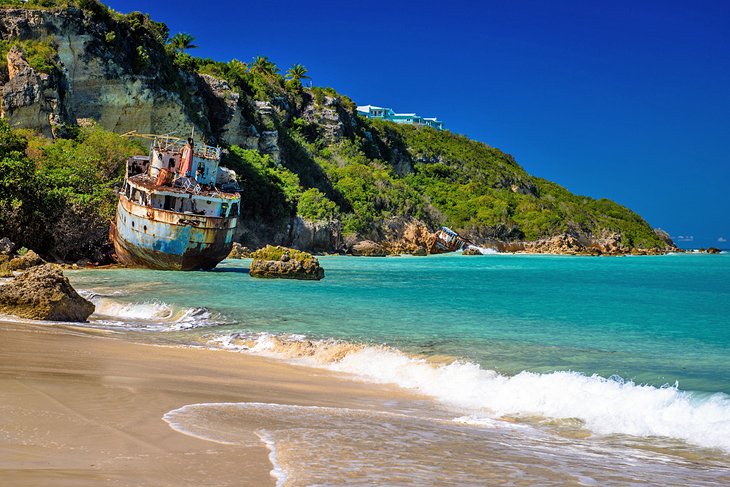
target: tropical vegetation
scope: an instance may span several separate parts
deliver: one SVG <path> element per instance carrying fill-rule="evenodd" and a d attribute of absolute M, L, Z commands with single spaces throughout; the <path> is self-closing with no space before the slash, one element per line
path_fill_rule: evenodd
<path fill-rule="evenodd" d="M 419 220 L 434 228 L 445 224 L 476 239 L 532 240 L 565 232 L 590 237 L 619 232 L 628 247 L 664 246 L 641 216 L 612 201 L 575 195 L 558 185 L 529 175 L 510 155 L 487 145 L 450 132 L 356 117 L 354 102 L 331 88 L 301 86 L 311 75 L 306 67 L 296 63 L 284 71 L 266 56 L 242 57 L 225 62 L 191 56 L 188 51 L 195 47 L 193 35 L 182 32 L 171 36 L 168 27 L 137 11 L 122 16 L 95 0 L 0 0 L 0 7 L 19 6 L 42 8 L 77 6 L 108 26 L 103 42 L 121 52 L 130 52 L 134 73 L 147 73 L 170 89 L 177 90 L 183 103 L 192 103 L 183 78 L 202 74 L 225 80 L 233 91 L 240 95 L 242 112 L 258 131 L 276 131 L 281 152 L 280 161 L 258 151 L 235 146 L 227 148 L 223 162 L 238 173 L 242 189 L 242 219 L 284 229 L 296 214 L 311 220 L 335 220 L 341 224 L 344 235 L 380 239 L 389 222 Z M 121 176 L 121 164 L 127 155 L 142 151 L 142 147 L 96 127 L 71 130 L 68 138 L 50 142 L 24 131 L 12 131 L 4 121 L 0 129 L 0 234 L 16 239 L 18 243 L 65 259 L 93 253 L 103 246 L 103 229 L 114 210 L 115 192 Z M 14 44 L 24 51 L 29 62 L 39 71 L 53 70 L 57 59 L 52 38 L 33 41 L 0 41 L 0 56 Z M 87 232 L 76 240 L 90 243 L 78 252 L 59 240 L 75 232 Z M 273 108 L 271 116 L 258 116 L 251 101 L 267 102 Z M 86 217 L 90 223 L 75 230 L 69 224 Z"/>

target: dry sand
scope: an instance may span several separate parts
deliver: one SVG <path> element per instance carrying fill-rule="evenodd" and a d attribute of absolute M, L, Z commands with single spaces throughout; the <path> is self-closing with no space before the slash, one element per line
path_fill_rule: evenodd
<path fill-rule="evenodd" d="M 206 402 L 258 402 L 368 408 L 398 399 L 410 399 L 402 391 L 350 381 L 326 371 L 294 366 L 260 357 L 222 351 L 145 345 L 112 338 L 113 334 L 61 326 L 2 323 L 0 327 L 0 482 L 1 486 L 84 486 L 88 485 L 153 486 L 217 485 L 258 486 L 274 485 L 267 449 L 225 445 L 202 440 L 175 432 L 161 418 L 167 412 L 187 404 Z"/>

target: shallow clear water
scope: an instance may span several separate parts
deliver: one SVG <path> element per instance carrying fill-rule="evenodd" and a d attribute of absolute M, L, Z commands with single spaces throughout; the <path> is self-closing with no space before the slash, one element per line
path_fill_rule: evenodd
<path fill-rule="evenodd" d="M 296 409 L 283 414 L 279 405 L 199 405 L 170 412 L 168 420 L 179 431 L 223 442 L 263 441 L 269 446 L 280 475 L 292 485 L 336 484 L 335 478 L 363 484 L 470 485 L 489 478 L 494 484 L 621 485 L 655 480 L 663 485 L 714 484 L 730 480 L 730 254 L 607 258 L 507 255 L 379 258 L 321 257 L 327 278 L 319 282 L 253 279 L 246 273 L 249 261 L 226 261 L 214 272 L 186 273 L 123 269 L 68 272 L 71 281 L 97 304 L 91 325 L 128 330 L 136 339 L 196 344 L 269 355 L 303 364 L 348 373 L 376 383 L 394 383 L 433 398 L 435 408 L 392 418 L 390 408 L 363 413 L 342 410 Z M 448 447 L 451 457 L 443 459 L 443 449 Z M 266 426 L 252 431 L 257 421 Z"/>
<path fill-rule="evenodd" d="M 540 372 L 570 370 L 607 377 L 614 375 L 657 386 L 678 381 L 681 389 L 711 392 L 730 392 L 730 255 L 673 255 L 661 257 L 591 258 L 580 257 L 497 255 L 470 257 L 456 255 L 422 258 L 413 257 L 361 259 L 328 256 L 321 259 L 327 278 L 319 282 L 251 279 L 245 272 L 249 261 L 225 261 L 216 272 L 184 273 L 137 270 L 80 271 L 70 275 L 78 288 L 107 288 L 131 293 L 117 298 L 123 302 L 162 302 L 183 308 L 202 307 L 221 314 L 237 330 L 304 334 L 314 338 L 329 338 L 388 345 L 410 352 L 466 358 L 503 373 L 514 374 L 524 370 Z"/>

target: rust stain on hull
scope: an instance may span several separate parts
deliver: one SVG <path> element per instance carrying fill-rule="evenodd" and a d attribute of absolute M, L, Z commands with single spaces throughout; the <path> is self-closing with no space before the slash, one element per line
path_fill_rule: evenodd
<path fill-rule="evenodd" d="M 183 214 L 151 208 L 136 204 L 122 197 L 118 205 L 116 222 L 111 227 L 110 235 L 119 262 L 126 265 L 164 270 L 208 270 L 213 268 L 229 254 L 233 244 L 232 237 L 236 222 L 236 218 L 217 218 Z"/>

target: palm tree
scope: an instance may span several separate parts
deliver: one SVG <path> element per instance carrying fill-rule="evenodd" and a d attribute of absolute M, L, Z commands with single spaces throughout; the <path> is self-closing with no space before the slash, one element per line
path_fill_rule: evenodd
<path fill-rule="evenodd" d="M 169 44 L 177 51 L 182 55 L 186 49 L 198 48 L 198 46 L 194 45 L 193 42 L 195 39 L 191 34 L 187 33 L 177 33 L 170 39 Z"/>
<path fill-rule="evenodd" d="M 279 72 L 279 68 L 265 56 L 256 56 L 253 61 L 250 68 L 250 72 L 265 75 L 271 75 L 275 74 Z"/>
<path fill-rule="evenodd" d="M 303 79 L 312 79 L 307 75 L 308 71 L 303 65 L 299 64 L 295 64 L 286 72 L 286 77 L 294 81 L 300 81 Z"/>
<path fill-rule="evenodd" d="M 236 59 L 232 59 L 227 65 L 228 75 L 234 78 L 239 79 L 243 78 L 248 68 L 246 64 L 241 61 Z"/>

